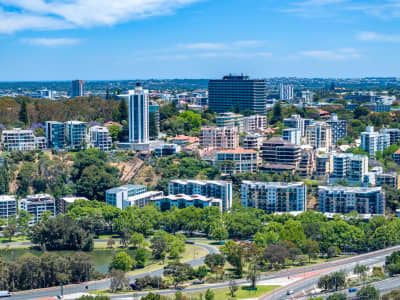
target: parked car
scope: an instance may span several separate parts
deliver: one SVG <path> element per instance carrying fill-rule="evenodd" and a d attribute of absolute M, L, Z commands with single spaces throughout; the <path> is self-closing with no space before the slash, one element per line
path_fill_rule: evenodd
<path fill-rule="evenodd" d="M 294 294 L 294 290 L 288 290 L 287 293 L 287 295 L 291 295 Z"/>
<path fill-rule="evenodd" d="M 0 295 L 1 299 L 3 297 L 9 297 L 12 295 L 7 291 L 0 291 Z"/>
<path fill-rule="evenodd" d="M 348 292 L 351 293 L 353 293 L 357 291 L 357 288 L 353 287 L 351 288 L 349 288 Z"/>

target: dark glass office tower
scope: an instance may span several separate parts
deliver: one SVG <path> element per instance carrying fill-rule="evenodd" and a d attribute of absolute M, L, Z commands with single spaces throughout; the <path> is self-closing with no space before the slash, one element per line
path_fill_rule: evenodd
<path fill-rule="evenodd" d="M 210 80 L 208 85 L 209 91 L 209 107 L 213 110 L 218 113 L 230 111 L 233 108 L 243 110 L 248 109 L 257 113 L 266 114 L 266 84 L 265 80 L 250 80 L 248 76 L 234 76 L 230 75 L 228 76 L 224 76 L 222 80 Z"/>
<path fill-rule="evenodd" d="M 71 96 L 72 98 L 79 97 L 83 97 L 84 95 L 84 81 L 82 80 L 73 80 L 72 83 L 72 89 Z"/>

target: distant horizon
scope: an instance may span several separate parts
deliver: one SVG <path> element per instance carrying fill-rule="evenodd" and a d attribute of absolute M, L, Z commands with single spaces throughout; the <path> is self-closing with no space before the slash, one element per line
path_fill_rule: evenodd
<path fill-rule="evenodd" d="M 121 79 L 91 79 L 77 78 L 73 79 L 53 80 L 12 80 L 8 81 L 0 80 L 0 83 L 40 83 L 61 82 L 59 83 L 67 82 L 71 82 L 74 80 L 82 80 L 86 82 L 92 82 L 127 81 L 145 81 L 154 80 L 158 81 L 167 80 L 205 80 L 222 79 L 222 75 L 221 77 L 215 77 L 203 78 L 201 77 L 197 78 L 193 77 L 171 78 L 143 78 Z M 343 80 L 366 79 L 388 79 L 392 78 L 400 80 L 400 76 L 375 76 L 353 77 L 312 77 L 292 76 L 288 77 L 284 76 L 262 77 L 254 77 L 250 75 L 244 75 L 248 76 L 252 79 L 310 79 L 333 80 Z"/>

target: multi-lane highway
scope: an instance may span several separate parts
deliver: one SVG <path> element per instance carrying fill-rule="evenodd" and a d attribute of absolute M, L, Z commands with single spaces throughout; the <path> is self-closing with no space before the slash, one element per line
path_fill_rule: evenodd
<path fill-rule="evenodd" d="M 318 279 L 321 275 L 329 273 L 338 270 L 351 271 L 356 264 L 370 265 L 371 266 L 385 261 L 385 257 L 395 251 L 400 250 L 400 246 L 394 247 L 365 254 L 351 257 L 331 262 L 283 271 L 271 273 L 267 275 L 263 275 L 260 280 L 278 279 L 284 277 L 300 277 L 303 278 L 285 287 L 279 289 L 261 298 L 262 300 L 271 299 L 287 299 L 286 293 L 289 288 L 294 291 L 294 295 L 298 296 L 302 293 L 311 289 L 317 285 Z M 22 293 L 16 293 L 10 299 L 23 300 L 34 299 L 59 295 L 59 289 L 52 288 L 44 290 L 35 290 Z M 89 290 L 105 289 L 109 287 L 109 280 L 104 280 L 85 284 L 87 283 L 77 285 L 67 286 L 64 289 L 64 294 L 72 294 L 82 292 L 86 292 L 85 286 L 87 285 Z M 186 288 L 185 291 L 198 291 L 205 290 L 209 288 L 214 288 L 227 287 L 229 282 L 219 283 L 219 284 L 199 286 Z M 131 282 L 138 277 L 149 275 L 153 276 L 162 274 L 162 269 L 130 277 Z M 205 248 L 211 253 L 216 253 L 218 250 L 214 247 L 203 244 L 196 244 Z M 188 262 L 193 266 L 201 265 L 204 261 L 204 257 Z M 129 295 L 111 297 L 114 299 L 125 299 Z M 160 292 L 162 294 L 174 293 L 175 291 L 168 290 Z M 246 284 L 247 280 L 239 280 L 237 284 Z M 137 295 L 143 295 L 147 293 L 140 293 Z"/>

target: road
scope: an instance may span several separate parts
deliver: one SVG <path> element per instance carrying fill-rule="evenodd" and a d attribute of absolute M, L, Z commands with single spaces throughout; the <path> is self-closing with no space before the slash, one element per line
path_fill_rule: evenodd
<path fill-rule="evenodd" d="M 386 249 L 341 260 L 336 263 L 326 267 L 326 268 L 321 267 L 315 268 L 310 272 L 304 274 L 304 278 L 286 287 L 278 289 L 273 293 L 260 298 L 261 300 L 274 299 L 309 299 L 309 297 L 301 297 L 301 295 L 317 286 L 318 280 L 321 276 L 335 271 L 342 270 L 349 272 L 353 270 L 356 264 L 360 264 L 368 266 L 372 266 L 379 263 L 384 263 L 386 256 L 395 251 L 400 250 L 400 246 L 396 246 L 391 248 Z M 400 278 L 395 278 L 384 282 L 376 283 L 377 287 L 387 290 L 400 287 Z M 286 295 L 288 290 L 293 290 L 294 293 L 292 297 Z"/>
<path fill-rule="evenodd" d="M 331 262 L 300 268 L 272 273 L 267 275 L 261 276 L 260 281 L 285 277 L 304 277 L 304 278 L 286 287 L 283 287 L 259 299 L 263 300 L 270 299 L 278 300 L 288 298 L 287 293 L 288 288 L 294 290 L 295 295 L 313 288 L 317 283 L 320 276 L 337 270 L 344 270 L 349 271 L 353 270 L 356 264 L 373 265 L 384 262 L 387 255 L 389 255 L 394 251 L 400 250 L 400 246 L 390 248 L 386 249 L 343 259 Z M 184 292 L 193 292 L 204 291 L 209 288 L 213 289 L 227 287 L 229 286 L 229 282 L 225 282 L 221 283 L 203 286 L 198 286 L 185 288 Z M 132 294 L 128 295 L 121 295 L 110 297 L 114 299 L 124 300 L 131 299 Z M 158 292 L 160 294 L 172 294 L 176 291 L 167 290 Z M 240 285 L 250 283 L 246 280 L 237 280 L 236 282 Z M 396 287 L 395 282 L 391 281 L 392 285 L 390 285 L 392 288 Z M 138 296 L 143 296 L 148 293 L 137 293 Z M 399 282 L 397 280 L 397 286 L 399 286 Z M 390 286 L 387 282 L 386 287 Z M 300 299 L 297 296 L 296 299 Z M 309 297 L 303 298 L 308 299 Z"/>
<path fill-rule="evenodd" d="M 260 298 L 261 300 L 272 299 L 287 299 L 286 293 L 288 289 L 294 290 L 294 295 L 298 295 L 303 292 L 311 289 L 317 285 L 318 279 L 321 275 L 330 273 L 337 270 L 351 271 L 356 264 L 371 265 L 384 262 L 386 257 L 395 251 L 400 250 L 400 246 L 396 246 L 390 248 L 352 257 L 346 258 L 331 262 L 283 271 L 275 272 L 262 276 L 259 280 L 264 280 L 275 279 L 285 277 L 302 277 L 302 279 L 285 287 L 278 289 L 272 293 Z M 110 280 L 104 280 L 87 284 L 87 283 L 76 285 L 68 286 L 64 288 L 64 294 L 72 294 L 81 292 L 85 292 L 85 285 L 88 285 L 89 290 L 105 289 L 109 288 Z M 11 299 L 20 300 L 37 299 L 37 298 L 54 296 L 59 294 L 59 288 L 49 288 L 51 289 L 25 292 L 13 295 Z M 205 290 L 209 288 L 219 288 L 229 286 L 229 282 L 217 283 L 219 284 L 189 287 L 184 290 L 189 292 Z M 162 269 L 150 272 L 130 277 L 131 282 L 136 278 L 151 275 L 153 276 L 162 274 Z M 217 253 L 217 248 L 204 244 L 200 244 L 196 243 L 196 245 L 206 248 L 211 253 Z M 188 262 L 193 266 L 198 266 L 203 263 L 204 257 Z M 127 299 L 128 295 L 120 295 L 118 296 L 113 296 L 112 299 Z M 174 290 L 160 291 L 159 294 L 170 294 L 175 292 Z M 246 284 L 247 280 L 238 280 L 237 284 Z M 144 295 L 147 293 L 138 293 L 138 295 Z M 131 292 L 130 297 L 133 297 Z"/>
<path fill-rule="evenodd" d="M 15 293 L 8 299 L 17 300 L 30 300 L 40 298 L 48 297 L 52 297 L 60 295 L 60 287 L 53 287 L 47 289 L 33 290 Z M 110 281 L 107 279 L 104 280 L 79 284 L 64 286 L 64 295 L 79 293 L 95 290 L 102 289 L 106 289 L 110 287 Z M 136 278 L 143 277 L 148 275 L 153 276 L 162 276 L 163 272 L 163 268 L 156 270 L 129 277 L 130 282 L 133 282 Z M 219 253 L 219 251 L 216 247 L 204 244 L 195 243 L 195 245 L 205 248 L 209 253 Z M 202 265 L 205 257 L 199 258 L 188 262 L 192 267 L 196 267 Z M 84 288 L 88 285 L 88 289 Z"/>

